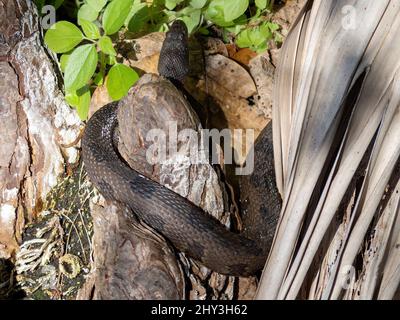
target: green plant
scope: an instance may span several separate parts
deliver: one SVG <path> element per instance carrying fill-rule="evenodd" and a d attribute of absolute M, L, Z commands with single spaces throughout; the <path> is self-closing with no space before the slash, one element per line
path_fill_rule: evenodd
<path fill-rule="evenodd" d="M 281 42 L 281 36 L 276 32 L 280 26 L 274 23 L 267 21 L 263 21 L 258 25 L 241 30 L 238 34 L 236 38 L 236 44 L 241 48 L 245 48 L 247 47 L 258 53 L 263 52 L 268 49 L 268 44 L 266 40 L 273 39 L 277 42 Z"/>
<path fill-rule="evenodd" d="M 215 25 L 223 31 L 227 39 L 234 40 L 239 47 L 248 47 L 257 52 L 261 52 L 267 49 L 267 41 L 271 39 L 279 42 L 278 25 L 270 22 L 267 16 L 271 8 L 271 0 L 155 0 L 151 1 L 137 0 L 79 0 L 76 19 L 77 25 L 68 21 L 58 21 L 46 32 L 45 41 L 49 48 L 60 55 L 60 63 L 65 79 L 66 100 L 72 106 L 76 107 L 79 115 L 82 119 L 86 120 L 92 92 L 96 86 L 105 84 L 112 100 L 120 100 L 138 79 L 138 74 L 132 69 L 118 62 L 112 39 L 114 34 L 121 31 L 135 35 L 155 31 L 166 31 L 168 23 L 176 19 L 184 20 L 190 33 L 197 31 L 207 34 L 208 28 Z M 37 0 L 41 5 L 53 1 L 59 5 L 62 0 Z"/>
<path fill-rule="evenodd" d="M 92 89 L 106 81 L 107 92 L 113 100 L 120 100 L 140 76 L 132 69 L 117 62 L 116 53 L 110 36 L 119 31 L 124 24 L 132 6 L 132 0 L 112 0 L 107 5 L 107 0 L 87 0 L 79 9 L 77 17 L 79 27 L 68 21 L 60 21 L 55 24 L 46 32 L 45 42 L 52 51 L 61 54 L 60 59 L 61 69 L 64 73 L 64 81 L 67 101 L 71 106 L 76 107 L 81 120 L 87 118 Z"/>

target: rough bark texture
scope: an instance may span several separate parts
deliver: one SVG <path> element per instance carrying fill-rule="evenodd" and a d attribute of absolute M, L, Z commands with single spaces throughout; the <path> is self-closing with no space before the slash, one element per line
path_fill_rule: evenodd
<path fill-rule="evenodd" d="M 32 220 L 39 211 L 47 193 L 56 183 L 58 175 L 64 171 L 65 163 L 77 161 L 77 150 L 73 148 L 64 149 L 60 146 L 75 139 L 79 133 L 80 121 L 76 114 L 64 101 L 62 93 L 59 88 L 53 61 L 43 46 L 38 15 L 32 1 L 20 0 L 0 0 L 0 120 L 2 124 L 0 128 L 0 246 L 0 257 L 10 258 L 14 253 L 20 241 L 25 220 Z"/>
<path fill-rule="evenodd" d="M 93 272 L 77 296 L 78 299 L 171 299 L 175 300 L 185 298 L 185 286 L 183 274 L 172 249 L 166 244 L 164 239 L 156 234 L 149 228 L 132 219 L 132 214 L 129 209 L 109 204 L 104 207 L 95 204 L 91 207 L 94 226 L 93 248 L 94 258 Z"/>

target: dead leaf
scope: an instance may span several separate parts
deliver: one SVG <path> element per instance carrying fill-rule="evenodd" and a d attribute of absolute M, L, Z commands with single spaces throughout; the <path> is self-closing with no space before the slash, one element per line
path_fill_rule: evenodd
<path fill-rule="evenodd" d="M 253 95 L 257 92 L 254 82 L 249 73 L 241 66 L 236 62 L 222 55 L 219 54 L 206 57 L 206 67 L 207 77 L 218 84 L 226 89 L 232 95 L 238 97 L 247 98 Z"/>
<path fill-rule="evenodd" d="M 234 60 L 242 64 L 243 65 L 248 65 L 251 59 L 255 58 L 257 55 L 257 53 L 248 48 L 243 48 L 236 52 L 232 57 Z"/>

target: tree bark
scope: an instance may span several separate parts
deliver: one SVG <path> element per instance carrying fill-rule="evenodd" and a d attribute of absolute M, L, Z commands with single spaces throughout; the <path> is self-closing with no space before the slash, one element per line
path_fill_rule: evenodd
<path fill-rule="evenodd" d="M 66 164 L 77 162 L 79 151 L 75 148 L 64 149 L 62 145 L 77 138 L 81 124 L 77 115 L 64 101 L 62 92 L 59 87 L 58 77 L 59 73 L 49 52 L 43 47 L 38 15 L 32 1 L 18 0 L 0 0 L 0 117 L 2 125 L 0 129 L 0 184 L 1 188 L 0 201 L 0 257 L 10 258 L 17 249 L 25 223 L 32 220 L 40 210 L 47 194 L 52 187 L 56 185 L 58 176 L 64 172 Z"/>

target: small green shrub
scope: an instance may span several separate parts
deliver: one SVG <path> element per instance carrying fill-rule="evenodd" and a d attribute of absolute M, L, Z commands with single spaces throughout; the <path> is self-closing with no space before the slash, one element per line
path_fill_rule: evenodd
<path fill-rule="evenodd" d="M 155 31 L 166 31 L 169 22 L 178 19 L 184 20 L 190 33 L 197 31 L 207 34 L 209 26 L 216 25 L 223 31 L 226 38 L 235 39 L 236 44 L 242 48 L 248 47 L 259 53 L 265 51 L 269 40 L 279 41 L 278 25 L 270 22 L 266 14 L 270 12 L 271 6 L 271 0 L 154 0 L 150 2 L 139 0 L 80 0 L 78 6 L 76 17 L 77 24 L 67 21 L 60 21 L 54 24 L 45 34 L 45 42 L 51 50 L 60 55 L 61 70 L 64 72 L 66 99 L 71 106 L 76 107 L 81 119 L 86 119 L 91 98 L 91 93 L 97 85 L 101 85 L 105 82 L 110 97 L 114 100 L 118 100 L 125 96 L 129 89 L 138 80 L 138 75 L 133 69 L 118 63 L 111 36 L 119 32 L 127 32 L 135 34 L 143 34 Z M 65 1 L 62 0 L 51 0 L 46 2 L 59 6 Z M 47 0 L 36 0 L 37 6 L 43 6 Z"/>

